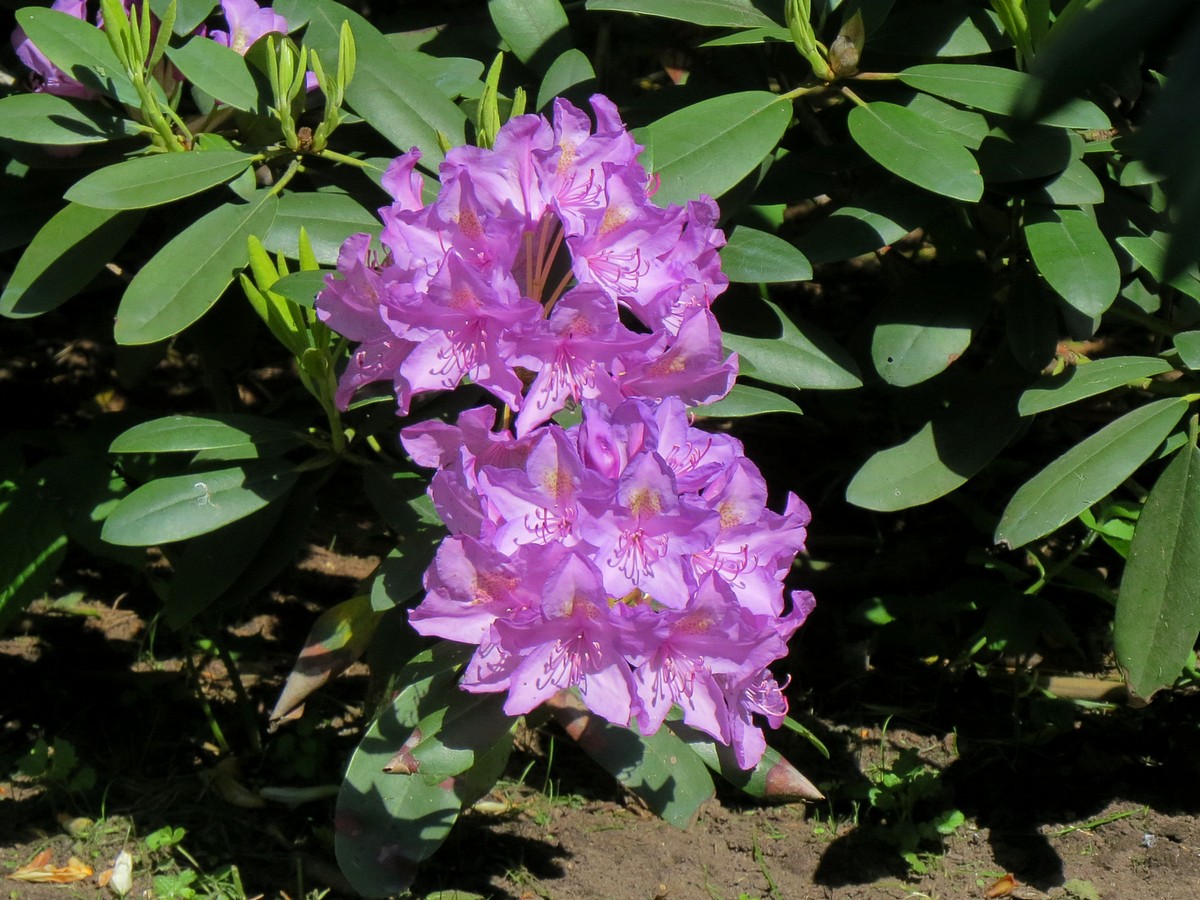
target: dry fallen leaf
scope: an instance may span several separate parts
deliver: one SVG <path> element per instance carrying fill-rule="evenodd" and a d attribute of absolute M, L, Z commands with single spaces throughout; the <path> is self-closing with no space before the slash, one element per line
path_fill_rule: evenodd
<path fill-rule="evenodd" d="M 1019 883 L 1011 873 L 1002 877 L 989 886 L 984 893 L 984 897 L 988 900 L 992 900 L 1009 896 L 1015 889 Z"/>
<path fill-rule="evenodd" d="M 78 882 L 90 878 L 94 870 L 76 857 L 71 857 L 66 866 L 54 866 L 52 859 L 52 852 L 48 849 L 37 854 L 31 863 L 16 870 L 8 875 L 12 879 L 35 883 L 49 883 L 62 884 Z"/>

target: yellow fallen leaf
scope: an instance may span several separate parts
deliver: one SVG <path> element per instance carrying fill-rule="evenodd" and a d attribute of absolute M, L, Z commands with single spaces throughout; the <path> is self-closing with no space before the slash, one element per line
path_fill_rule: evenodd
<path fill-rule="evenodd" d="M 44 850 L 36 856 L 31 864 L 17 869 L 8 876 L 13 879 L 34 883 L 49 883 L 62 884 L 78 882 L 91 877 L 93 869 L 76 857 L 71 857 L 66 866 L 55 866 L 52 862 L 52 853 L 48 850 Z"/>

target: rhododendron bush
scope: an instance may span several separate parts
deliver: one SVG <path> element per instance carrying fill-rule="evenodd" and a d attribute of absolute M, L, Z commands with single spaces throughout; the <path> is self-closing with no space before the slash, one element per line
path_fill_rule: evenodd
<path fill-rule="evenodd" d="M 195 366 L 198 390 L 157 409 L 98 395 L 77 430 L 17 429 L 0 444 L 0 627 L 49 590 L 68 552 L 126 568 L 154 600 L 163 629 L 236 665 L 225 643 L 228 617 L 252 613 L 303 547 L 335 528 L 337 505 L 367 504 L 390 550 L 371 576 L 317 616 L 268 723 L 238 694 L 251 734 L 240 748 L 216 727 L 222 756 L 262 754 L 261 729 L 291 729 L 322 684 L 366 659 L 375 687 L 331 817 L 339 863 L 357 891 L 378 897 L 406 890 L 456 822 L 505 772 L 515 740 L 557 727 L 669 823 L 688 826 L 720 777 L 762 801 L 822 796 L 776 746 L 805 768 L 823 745 L 796 719 L 814 701 L 800 646 L 815 626 L 851 639 L 842 687 L 896 651 L 958 677 L 984 677 L 1067 641 L 1061 597 L 1098 597 L 1127 689 L 1140 700 L 1195 674 L 1200 501 L 1195 485 L 1200 324 L 1195 153 L 1189 148 L 1197 13 L 1182 2 L 1024 3 L 609 0 L 376 5 L 367 16 L 335 0 L 56 0 L 16 9 L 0 62 L 0 314 L 33 329 L 101 316 L 118 382 L 135 396 L 158 365 Z M 1130 60 L 1119 79 L 1106 66 L 1155 45 L 1144 92 Z M 810 518 L 823 553 L 807 559 Z"/>

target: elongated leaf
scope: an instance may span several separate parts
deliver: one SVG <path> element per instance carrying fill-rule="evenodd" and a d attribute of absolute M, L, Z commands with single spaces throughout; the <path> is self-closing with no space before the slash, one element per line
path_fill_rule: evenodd
<path fill-rule="evenodd" d="M 576 49 L 568 49 L 550 65 L 545 74 L 537 92 L 536 109 L 540 111 L 548 108 L 556 97 L 577 93 L 587 93 L 594 89 L 596 76 L 593 67 L 585 54 Z"/>
<path fill-rule="evenodd" d="M 791 43 L 791 32 L 785 27 L 776 25 L 749 28 L 703 42 L 700 46 L 705 48 L 764 44 L 771 42 L 780 42 Z"/>
<path fill-rule="evenodd" d="M 1115 241 L 1128 252 L 1155 280 L 1162 281 L 1166 270 L 1165 265 L 1168 240 L 1168 235 L 1160 230 L 1146 235 L 1119 236 Z M 1171 278 L 1167 283 L 1194 298 L 1200 299 L 1200 273 L 1194 265 L 1183 272 Z"/>
<path fill-rule="evenodd" d="M 390 771 L 418 775 L 428 784 L 436 784 L 467 771 L 476 763 L 479 757 L 505 738 L 517 722 L 517 718 L 506 715 L 502 708 L 507 698 L 505 694 L 470 694 L 459 691 L 449 695 L 445 705 L 419 721 L 410 736 L 395 755 Z"/>
<path fill-rule="evenodd" d="M 989 184 L 1004 182 L 1024 181 L 1056 175 L 1065 171 L 1072 161 L 1074 153 L 1072 139 L 1079 140 L 1078 136 L 1060 128 L 1041 125 L 1018 126 L 1010 123 L 992 130 L 980 145 L 977 155 L 980 172 Z"/>
<path fill-rule="evenodd" d="M 382 223 L 375 214 L 349 195 L 332 193 L 294 192 L 282 197 L 270 228 L 262 238 L 264 247 L 271 252 L 281 252 L 293 259 L 298 257 L 300 227 L 304 228 L 309 238 L 316 260 L 323 265 L 334 265 L 343 242 L 353 234 L 363 232 L 378 236 L 382 229 Z"/>
<path fill-rule="evenodd" d="M 136 275 L 123 295 L 118 311 L 115 334 L 118 343 L 129 344 L 151 343 L 173 336 L 201 317 L 219 298 L 248 260 L 247 239 L 249 235 L 266 233 L 274 218 L 278 201 L 272 193 L 263 190 L 254 201 L 244 204 L 229 204 L 219 207 L 195 222 L 165 245 Z"/>
<path fill-rule="evenodd" d="M 761 12 L 747 0 L 587 0 L 586 8 L 591 11 L 616 11 L 663 17 L 709 27 L 745 28 L 778 25 L 774 21 Z"/>
<path fill-rule="evenodd" d="M 1185 366 L 1193 371 L 1200 370 L 1200 331 L 1190 331 L 1175 335 L 1174 346 Z"/>
<path fill-rule="evenodd" d="M 1033 91 L 1037 85 L 1037 81 L 1025 73 L 997 67 L 968 64 L 931 64 L 911 67 L 899 73 L 900 80 L 911 87 L 981 110 L 1008 115 L 1013 111 L 1023 91 Z M 1111 127 L 1109 119 L 1098 106 L 1088 101 L 1074 99 L 1040 120 L 1044 124 L 1083 130 L 1102 130 Z"/>
<path fill-rule="evenodd" d="M 930 9 L 900 4 L 891 10 L 879 31 L 870 37 L 870 48 L 905 56 L 932 57 L 950 57 L 973 56 L 1011 48 L 1012 43 L 1005 33 L 994 11 L 969 0 L 945 0 L 937 5 L 937 27 L 931 27 Z"/>
<path fill-rule="evenodd" d="M 194 37 L 180 47 L 168 47 L 167 56 L 179 69 L 188 81 L 211 97 L 237 109 L 253 112 L 259 105 L 259 95 L 257 85 L 243 56 L 225 46 L 205 37 Z"/>
<path fill-rule="evenodd" d="M 830 390 L 858 388 L 862 383 L 858 368 L 847 352 L 813 326 L 805 325 L 808 336 L 775 304 L 764 300 L 779 324 L 779 335 L 769 338 L 753 338 L 726 332 L 723 338 L 725 349 L 739 354 L 741 374 L 761 380 L 798 389 L 812 388 Z"/>
<path fill-rule="evenodd" d="M 174 0 L 176 7 L 176 17 L 173 29 L 174 34 L 184 36 L 192 34 L 198 26 L 202 24 L 217 4 L 214 0 Z M 171 0 L 150 0 L 151 9 L 160 19 L 164 17 Z M 304 23 L 288 21 L 292 28 L 298 27 Z"/>
<path fill-rule="evenodd" d="M 1120 289 L 1120 270 L 1112 249 L 1090 212 L 1077 209 L 1042 210 L 1037 219 L 1025 225 L 1026 241 L 1034 261 L 1049 284 L 1072 308 L 1089 317 L 1099 316 L 1111 306 Z"/>
<path fill-rule="evenodd" d="M 789 399 L 771 391 L 749 385 L 735 384 L 728 396 L 714 403 L 691 409 L 690 414 L 699 417 L 724 418 L 736 418 L 763 414 L 784 412 L 798 415 L 802 414 L 801 408 Z"/>
<path fill-rule="evenodd" d="M 709 768 L 750 796 L 778 802 L 813 801 L 824 799 L 820 791 L 784 757 L 771 747 L 767 747 L 760 762 L 752 769 L 747 771 L 740 768 L 731 748 L 715 741 L 707 735 L 678 721 L 667 721 L 667 726 L 697 754 Z"/>
<path fill-rule="evenodd" d="M 297 475 L 286 462 L 270 461 L 155 480 L 143 485 L 122 500 L 107 518 L 102 533 L 104 541 L 122 546 L 145 546 L 182 540 L 209 532 L 249 515 L 287 492 L 295 482 Z"/>
<path fill-rule="evenodd" d="M 139 209 L 171 202 L 197 193 L 225 182 L 245 171 L 255 157 L 236 150 L 220 151 L 170 153 L 132 159 L 103 168 L 83 178 L 67 191 L 66 198 L 79 204 L 101 209 Z"/>
<path fill-rule="evenodd" d="M 1064 406 L 1118 387 L 1134 384 L 1155 375 L 1171 371 L 1171 365 L 1163 360 L 1150 357 L 1115 357 L 1093 361 L 1085 365 L 1073 367 L 1060 375 L 1044 377 L 1022 394 L 1018 403 L 1020 415 L 1029 415 Z"/>
<path fill-rule="evenodd" d="M 281 296 L 300 306 L 310 309 L 314 308 L 316 296 L 325 288 L 325 280 L 329 272 L 322 270 L 295 271 L 280 279 L 271 286 L 270 292 Z"/>
<path fill-rule="evenodd" d="M 1184 399 L 1170 398 L 1153 402 L 1124 415 L 1072 448 L 1032 478 L 1017 491 L 1005 509 L 995 535 L 995 541 L 1016 548 L 1050 533 L 1114 490 L 1148 458 L 1180 419 L 1188 405 Z"/>
<path fill-rule="evenodd" d="M 104 32 L 89 22 L 52 9 L 29 7 L 16 12 L 17 22 L 40 51 L 54 64 L 77 81 L 104 94 L 136 107 L 140 107 L 141 102 L 136 90 L 116 57 Z"/>
<path fill-rule="evenodd" d="M 465 114 L 425 79 L 419 70 L 408 61 L 408 55 L 394 49 L 386 37 L 365 19 L 334 0 L 290 0 L 275 7 L 291 21 L 293 15 L 310 20 L 305 35 L 305 45 L 319 52 L 327 66 L 336 58 L 342 21 L 349 21 L 356 42 L 357 64 L 355 75 L 346 95 L 349 105 L 399 150 L 406 151 L 415 144 L 423 152 L 422 164 L 434 171 L 443 156 L 436 137 L 440 131 L 452 146 L 465 142 Z"/>
<path fill-rule="evenodd" d="M 1189 660 L 1200 631 L 1200 596 L 1195 589 L 1200 581 L 1200 451 L 1189 445 L 1177 454 L 1154 485 L 1138 520 L 1119 594 L 1114 625 L 1114 648 L 1132 697 L 1148 702 L 1155 692 L 1174 683 Z"/>
<path fill-rule="evenodd" d="M 503 738 L 491 753 L 482 753 L 475 768 L 461 776 L 431 786 L 420 776 L 387 771 L 395 754 L 409 736 L 414 726 L 458 693 L 456 668 L 465 658 L 461 645 L 441 644 L 419 655 L 399 672 L 396 682 L 403 687 L 367 732 L 350 760 L 337 802 L 335 848 L 340 869 L 358 892 L 367 897 L 384 897 L 404 892 L 414 881 L 418 865 L 443 843 L 464 804 L 487 790 L 503 768 L 512 741 Z"/>
<path fill-rule="evenodd" d="M 797 245 L 811 262 L 816 263 L 844 260 L 872 252 L 893 243 L 918 228 L 928 223 L 954 203 L 950 199 L 934 195 L 903 181 L 895 181 L 856 199 L 856 203 L 835 210 L 798 239 Z"/>
<path fill-rule="evenodd" d="M 910 110 L 929 122 L 933 128 L 954 137 L 967 148 L 974 150 L 979 148 L 990 129 L 986 118 L 980 114 L 953 106 L 931 95 L 917 92 L 905 106 Z"/>
<path fill-rule="evenodd" d="M 701 805 L 714 796 L 713 782 L 703 761 L 665 725 L 652 735 L 641 735 L 634 727 L 626 728 L 612 724 L 592 713 L 572 694 L 562 692 L 546 703 L 557 721 L 585 752 L 629 789 L 638 794 L 649 807 L 670 824 L 678 828 L 686 828 L 694 821 Z"/>
<path fill-rule="evenodd" d="M 1080 159 L 1073 159 L 1062 172 L 1035 187 L 1024 185 L 1011 185 L 1006 188 L 1015 195 L 1034 202 L 1058 206 L 1091 205 L 1104 202 L 1104 189 L 1100 181 L 1088 165 Z"/>
<path fill-rule="evenodd" d="M 758 166 L 778 143 L 791 119 L 791 106 L 773 94 L 761 90 L 726 95 L 703 101 L 670 114 L 633 134 L 652 151 L 655 173 L 661 178 L 661 186 L 654 198 L 659 204 L 684 203 L 701 195 L 720 196 Z"/>
<path fill-rule="evenodd" d="M 911 110 L 887 102 L 875 102 L 864 106 L 856 106 L 849 115 L 850 132 L 857 144 L 880 164 L 900 177 L 932 192 L 967 201 L 976 201 L 982 196 L 983 184 L 975 158 L 958 140 L 948 134 L 932 130 L 926 120 Z"/>
<path fill-rule="evenodd" d="M 722 272 L 732 281 L 753 283 L 801 281 L 812 279 L 811 265 L 801 252 L 788 242 L 766 232 L 741 226 L 730 235 L 728 243 L 721 251 Z"/>
<path fill-rule="evenodd" d="M 35 236 L 21 257 L 0 298 L 0 314 L 12 318 L 32 317 L 54 309 L 83 289 L 112 258 L 133 232 L 142 218 L 141 213 L 100 210 L 72 203 L 56 214 Z"/>
<path fill-rule="evenodd" d="M 222 449 L 272 442 L 294 442 L 304 437 L 296 430 L 275 421 L 259 416 L 239 414 L 210 414 L 203 416 L 176 415 L 152 420 L 130 428 L 115 439 L 109 449 L 113 453 L 193 452 L 201 450 Z"/>
<path fill-rule="evenodd" d="M 982 395 L 955 403 L 902 444 L 876 452 L 855 474 L 846 490 L 846 499 L 854 505 L 873 510 L 890 512 L 928 503 L 958 488 L 978 472 L 1006 446 L 1020 427 L 1020 418 L 1014 413 L 1010 395 Z"/>
<path fill-rule="evenodd" d="M 0 137 L 28 143 L 63 146 L 99 143 L 140 134 L 143 130 L 134 121 L 117 116 L 100 104 L 79 100 L 71 100 L 45 93 L 16 94 L 0 100 Z"/>
<path fill-rule="evenodd" d="M 538 71 L 546 71 L 551 63 L 571 47 L 567 16 L 559 0 L 489 0 L 488 11 L 501 37 L 518 59 Z"/>

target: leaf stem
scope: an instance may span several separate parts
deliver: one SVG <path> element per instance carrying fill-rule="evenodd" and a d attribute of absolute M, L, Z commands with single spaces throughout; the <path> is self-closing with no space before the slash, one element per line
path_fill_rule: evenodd
<path fill-rule="evenodd" d="M 864 108 L 868 108 L 869 104 L 861 98 L 853 91 L 844 85 L 841 85 L 839 89 L 844 95 L 858 106 Z"/>

